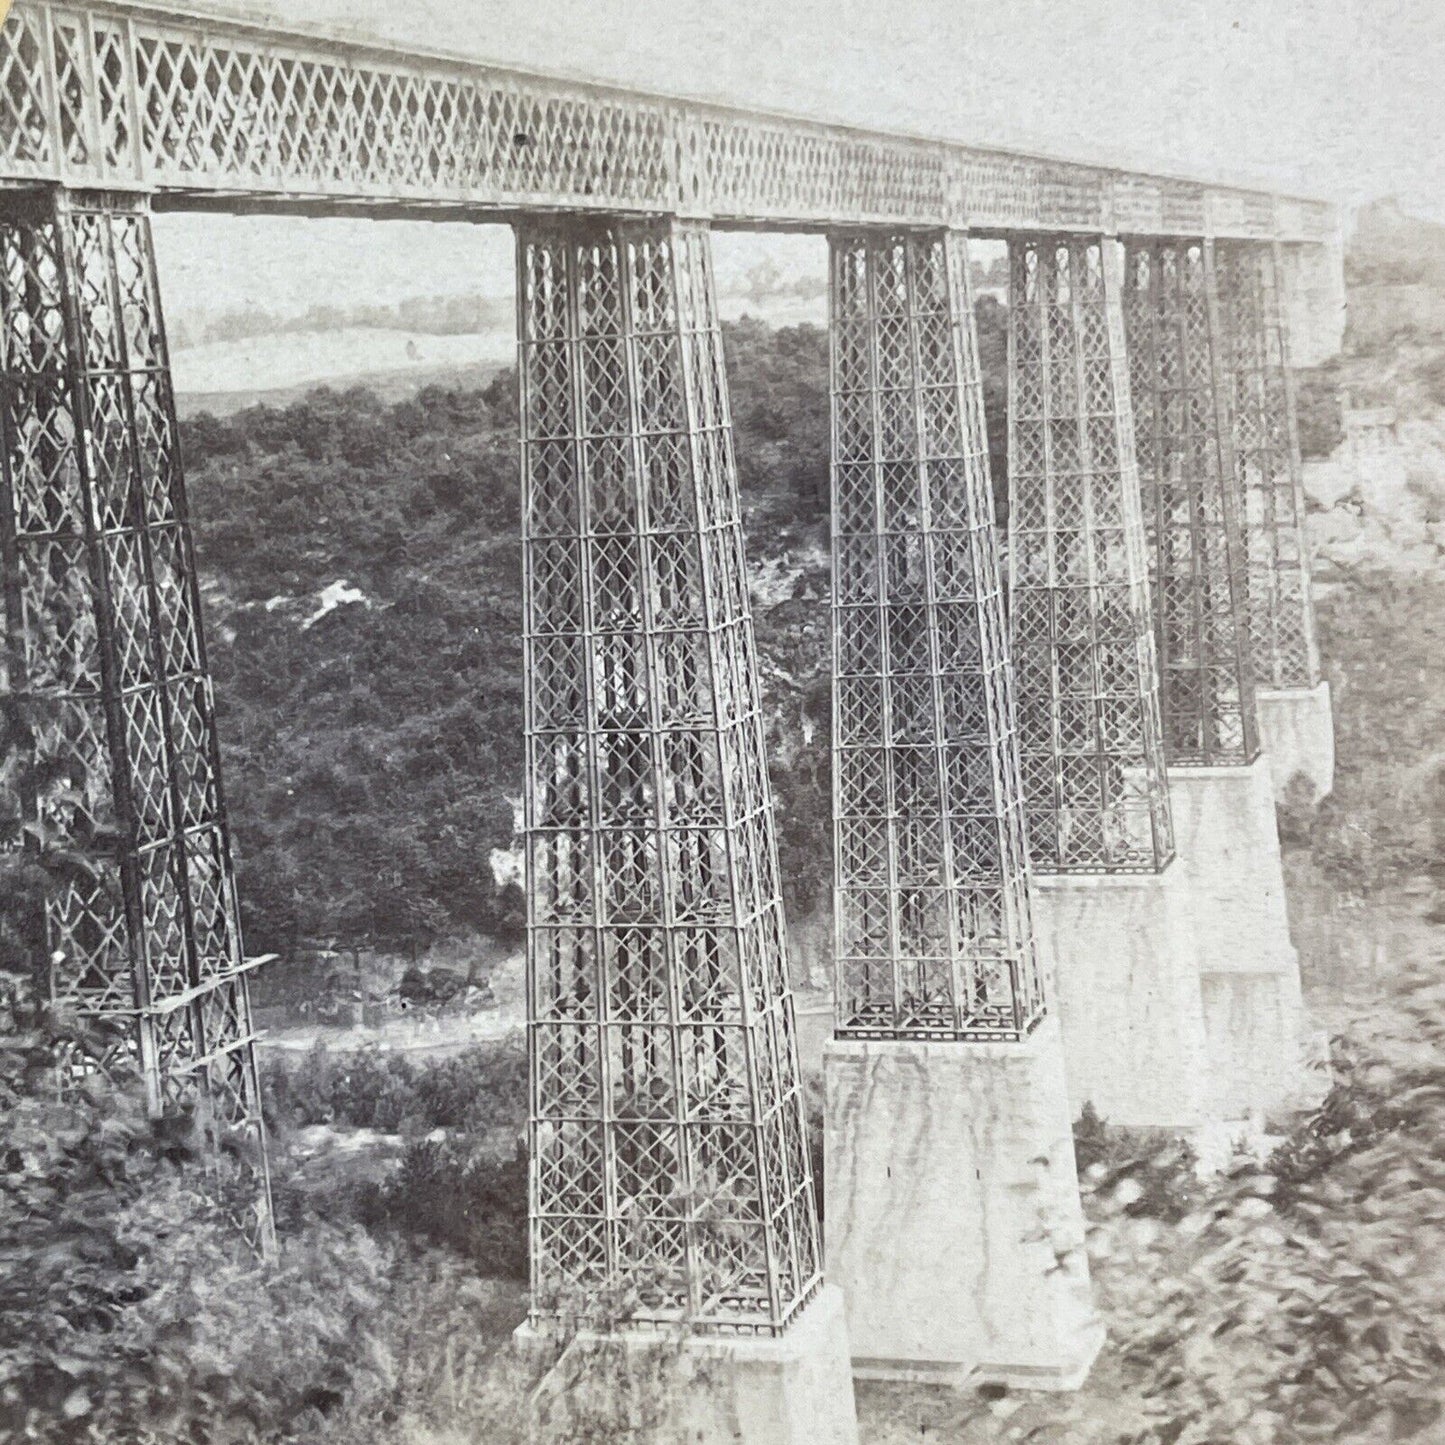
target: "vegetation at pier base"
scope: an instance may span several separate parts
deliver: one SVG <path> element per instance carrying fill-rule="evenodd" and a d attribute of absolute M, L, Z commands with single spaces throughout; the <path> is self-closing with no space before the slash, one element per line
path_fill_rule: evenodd
<path fill-rule="evenodd" d="M 517 1040 L 441 1044 L 425 1052 L 341 1047 L 263 1049 L 281 1258 L 257 1268 L 206 1199 L 206 1178 L 185 1122 L 151 1124 L 125 1079 L 56 1101 L 50 1046 L 78 1022 L 43 1008 L 30 965 L 48 874 L 31 860 L 0 854 L 0 1441 L 63 1445 L 522 1445 L 527 1375 L 505 1344 L 525 1312 L 526 1074 Z M 1445 912 L 1440 902 L 1445 736 L 1445 577 L 1337 559 L 1319 550 L 1321 652 L 1335 694 L 1337 789 L 1317 814 L 1292 819 L 1287 860 L 1309 1004 L 1334 1032 L 1332 1090 L 1260 1159 L 1200 1178 L 1186 1149 L 1086 1114 L 1075 1134 L 1095 1291 L 1110 1340 L 1078 1395 L 859 1386 L 862 1445 L 1432 1445 L 1445 1438 L 1445 1353 L 1438 1326 L 1445 1281 Z M 491 850 L 510 848 L 521 764 L 520 577 L 512 385 L 508 377 L 480 393 L 436 391 L 394 407 L 355 392 L 185 424 L 185 441 L 251 949 L 331 935 L 405 953 L 467 931 L 516 947 L 522 900 L 486 866 Z M 746 322 L 726 332 L 788 903 L 794 921 L 827 900 L 829 859 L 825 337 L 814 328 L 774 331 Z M 1002 310 L 980 299 L 992 447 L 1002 450 Z M 1337 423 L 1324 388 L 1309 393 L 1302 422 L 1310 451 L 1328 450 Z M 1416 329 L 1408 338 L 1419 376 L 1445 375 L 1445 346 Z M 1393 310 L 1380 302 L 1367 339 L 1375 366 Z M 818 1148 L 816 1080 L 809 1080 L 812 1146 Z"/>
<path fill-rule="evenodd" d="M 239 1246 L 233 1226 L 209 1200 L 185 1120 L 147 1121 L 133 1080 L 92 1085 L 60 1103 L 54 1096 L 53 1044 L 78 1025 L 39 1005 L 32 982 L 23 972 L 0 971 L 0 1013 L 6 1025 L 0 1051 L 0 1439 L 73 1445 L 149 1440 L 161 1442 L 301 1439 L 331 1401 L 385 1384 L 385 1363 L 368 1332 L 391 1268 L 387 1252 L 357 1224 L 326 1222 L 314 1213 L 296 1220 L 281 1261 L 262 1271 Z"/>

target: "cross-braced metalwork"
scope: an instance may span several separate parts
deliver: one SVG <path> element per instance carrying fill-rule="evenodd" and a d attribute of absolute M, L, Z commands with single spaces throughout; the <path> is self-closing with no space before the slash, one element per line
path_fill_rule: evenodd
<path fill-rule="evenodd" d="M 959 232 L 864 232 L 830 238 L 833 465 L 832 469 L 836 944 L 835 1024 L 839 1035 L 987 1040 L 1023 1037 L 1044 1013 L 1028 905 L 1022 798 L 965 241 Z"/>
<path fill-rule="evenodd" d="M 1230 348 L 1235 453 L 1241 493 L 1248 578 L 1252 661 L 1257 684 L 1266 688 L 1309 688 L 1320 680 L 1304 516 L 1304 497 L 1296 427 L 1294 388 L 1281 295 L 1278 247 L 1244 242 L 1220 242 L 1215 245 L 1221 306 Z"/>
<path fill-rule="evenodd" d="M 1211 241 L 1145 241 L 1127 244 L 1124 304 L 1145 531 L 1148 544 L 1166 758 L 1172 763 L 1207 765 L 1250 763 L 1259 753 L 1253 681 L 1249 660 L 1247 593 L 1224 350 Z"/>
<path fill-rule="evenodd" d="M 1164 769 L 1157 677 L 1118 278 L 1101 239 L 1061 238 L 1045 241 L 1017 239 L 1010 242 L 1009 371 L 1009 601 L 1025 803 L 1032 863 L 1041 871 L 1157 871 L 1172 857 L 1172 831 Z"/>
<path fill-rule="evenodd" d="M 123 1053 L 138 1057 L 154 1110 L 195 1109 L 209 1136 L 220 1188 L 253 1245 L 268 1246 L 272 1227 L 255 1057 L 194 565 L 147 212 L 142 203 L 104 195 L 57 193 L 12 201 L 0 215 L 0 337 L 5 381 L 0 536 L 5 604 L 3 703 L 9 746 L 0 768 L 11 843 L 44 844 L 50 856 L 88 859 L 64 871 L 47 907 L 53 996 L 96 1025 L 103 1047 L 62 1061 L 64 1078 L 109 1068 Z"/>
<path fill-rule="evenodd" d="M 819 1282 L 819 1243 L 807 1152 L 775 844 L 724 369 L 706 228 L 673 222 L 529 224 L 519 232 L 528 760 L 527 853 L 533 1311 L 542 1317 L 607 1301 L 634 1323 L 682 1320 L 709 1331 L 780 1331 Z"/>
<path fill-rule="evenodd" d="M 344 36 L 297 33 L 271 21 L 168 13 L 158 5 L 117 0 L 24 0 L 0 29 L 0 180 L 154 189 L 193 204 L 271 204 L 310 207 L 327 200 L 374 205 L 706 214 L 751 223 L 958 225 L 1043 229 L 1209 230 L 1221 235 L 1325 241 L 1334 233 L 1334 209 L 1325 203 L 715 105 L 543 76 Z"/>

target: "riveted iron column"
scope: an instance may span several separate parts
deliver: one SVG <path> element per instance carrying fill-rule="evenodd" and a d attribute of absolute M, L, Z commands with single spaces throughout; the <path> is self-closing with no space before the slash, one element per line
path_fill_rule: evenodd
<path fill-rule="evenodd" d="M 4 496 L 0 509 L 6 603 L 6 712 L 11 725 L 10 789 L 33 842 L 63 844 L 90 864 L 71 867 L 47 906 L 53 996 L 89 1021 L 99 1046 L 63 1060 L 62 1077 L 111 1068 L 120 1054 L 136 1052 L 154 1110 L 197 1109 L 211 1143 L 219 1190 L 253 1246 L 269 1249 L 273 1233 L 258 1080 L 196 577 L 147 208 L 134 198 L 59 192 L 12 201 L 0 221 L 0 304 L 3 308 Z"/>
<path fill-rule="evenodd" d="M 1124 296 L 1131 384 L 1155 625 L 1166 755 L 1169 763 L 1209 765 L 1250 763 L 1259 752 L 1253 677 L 1250 666 L 1247 586 L 1235 469 L 1225 336 L 1221 327 L 1212 241 L 1134 240 L 1127 245 Z"/>
<path fill-rule="evenodd" d="M 1216 242 L 1221 308 L 1230 344 L 1234 437 L 1247 557 L 1252 660 L 1259 687 L 1279 689 L 1314 688 L 1320 681 L 1307 544 L 1304 529 L 1304 497 L 1297 436 L 1294 382 L 1281 297 L 1279 247 L 1265 242 Z"/>
<path fill-rule="evenodd" d="M 1187 239 L 1131 242 L 1127 252 L 1126 297 L 1140 448 L 1145 460 L 1145 509 L 1154 556 L 1156 622 L 1164 668 L 1163 698 L 1173 820 L 1180 854 L 1173 879 L 1185 895 L 1177 933 L 1164 939 L 1159 958 L 1194 975 L 1194 1006 L 1202 1015 L 1202 1051 L 1186 1080 L 1208 1084 L 1195 1103 L 1218 1118 L 1301 1098 L 1303 1029 L 1297 956 L 1290 940 L 1272 786 L 1273 760 L 1261 756 L 1268 695 L 1254 669 L 1260 642 L 1252 563 L 1273 578 L 1273 543 L 1262 533 L 1245 535 L 1240 475 L 1269 475 L 1277 452 L 1262 401 L 1270 384 L 1254 361 L 1239 371 L 1238 312 L 1259 301 L 1257 288 L 1240 293 L 1240 268 L 1221 286 L 1223 242 Z M 1223 302 L 1233 294 L 1236 329 L 1223 325 Z M 1238 421 L 1239 402 L 1260 407 L 1246 424 Z M 1241 437 L 1252 445 L 1244 459 L 1235 452 Z M 1258 342 L 1263 329 L 1252 324 L 1245 331 Z"/>
<path fill-rule="evenodd" d="M 1092 1308 L 1059 1019 L 1048 1016 L 1028 866 L 1014 702 L 964 233 L 952 230 L 881 228 L 830 234 L 834 680 L 834 789 L 837 950 L 835 1031 L 823 1054 L 828 1274 L 845 1296 L 855 1370 L 864 1378 L 947 1381 L 1020 1378 L 1074 1389 L 1087 1372 L 1101 1335 Z M 1011 1224 L 1020 1208 L 1050 1220 L 1050 1245 Z M 947 1249 L 908 1250 L 907 1240 L 948 1240 Z"/>
<path fill-rule="evenodd" d="M 77 1004 L 84 1018 L 84 1040 L 68 1041 L 59 1065 L 62 1084 L 97 1069 L 107 1073 L 126 1069 L 139 1057 L 150 1108 L 158 1113 L 161 1097 L 152 1031 L 144 1011 L 149 982 L 134 946 L 142 934 L 133 857 L 114 847 L 118 810 L 129 807 L 129 792 L 113 788 L 107 723 L 114 723 L 114 686 L 104 685 L 110 654 L 98 642 L 109 608 L 96 606 L 97 587 L 106 585 L 104 569 L 94 572 L 88 495 L 77 462 L 77 413 L 72 399 L 60 239 L 50 198 L 36 196 L 12 202 L 0 225 L 2 244 L 5 486 L 0 491 L 0 563 L 5 605 L 5 751 L 0 760 L 6 831 L 3 844 L 57 857 L 71 844 L 85 862 L 56 871 L 46 897 L 44 937 L 30 939 L 44 983 L 58 1002 Z"/>
<path fill-rule="evenodd" d="M 1011 644 L 1017 672 L 1020 747 L 1030 852 L 1037 870 L 1060 873 L 1158 871 L 1172 856 L 1173 842 L 1163 755 L 1156 664 L 1118 278 L 1104 237 L 1010 240 L 1009 373 L 1009 584 Z"/>
<path fill-rule="evenodd" d="M 1029 914 L 1020 776 L 964 236 L 954 232 L 866 232 L 831 236 L 832 466 L 836 944 L 836 1031 L 841 1038 L 1022 1039 L 1044 1013 Z"/>
<path fill-rule="evenodd" d="M 753 631 L 747 592 L 729 408 L 706 227 L 691 223 L 529 222 L 518 233 L 526 609 L 528 986 L 531 1075 L 531 1251 L 533 1319 L 618 1312 L 632 1323 L 688 1322 L 700 1331 L 780 1333 L 820 1282 L 819 1243 L 807 1152 Z"/>

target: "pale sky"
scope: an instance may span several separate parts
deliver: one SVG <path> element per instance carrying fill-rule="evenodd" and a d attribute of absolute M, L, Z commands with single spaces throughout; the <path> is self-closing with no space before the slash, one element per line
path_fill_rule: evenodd
<path fill-rule="evenodd" d="M 1336 197 L 1350 205 L 1394 193 L 1410 211 L 1445 221 L 1445 0 L 988 0 L 587 0 L 587 4 L 542 0 L 287 0 L 245 5 L 210 2 L 208 8 L 265 13 L 291 24 L 324 26 L 533 69 L 590 76 L 669 92 L 984 143 L 1024 145 L 1067 156 L 1250 180 Z M 360 243 L 377 223 L 196 217 L 162 217 L 158 233 L 168 304 L 178 312 L 256 304 L 287 312 L 320 300 L 392 301 L 407 296 L 510 289 L 510 240 L 500 228 L 388 223 L 381 253 Z M 760 255 L 777 251 L 787 271 L 814 261 L 803 243 L 719 238 L 719 267 L 742 270 Z"/>

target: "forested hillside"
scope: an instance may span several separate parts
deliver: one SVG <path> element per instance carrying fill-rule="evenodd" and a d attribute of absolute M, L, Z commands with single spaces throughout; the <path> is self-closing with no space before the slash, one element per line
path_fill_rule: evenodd
<path fill-rule="evenodd" d="M 281 410 L 256 408 L 224 421 L 197 418 L 184 433 L 197 544 L 204 573 L 227 785 L 235 823 L 249 943 L 287 953 L 300 938 L 329 935 L 399 944 L 427 940 L 452 927 L 505 928 L 509 900 L 498 896 L 487 867 L 488 850 L 507 842 L 521 765 L 519 497 L 511 432 L 516 405 L 511 386 L 498 384 L 482 394 L 427 393 L 423 402 L 384 407 L 367 393 L 315 394 L 304 404 Z"/>
<path fill-rule="evenodd" d="M 522 774 L 521 599 L 515 379 L 509 371 L 478 394 L 429 389 L 414 401 L 386 406 L 366 392 L 319 392 L 286 409 L 256 407 L 224 419 L 201 415 L 185 424 L 184 439 L 250 947 L 290 953 L 300 940 L 331 936 L 411 949 L 461 928 L 510 937 L 521 925 L 520 893 L 494 882 L 490 853 L 510 847 Z M 817 600 L 826 596 L 827 399 L 825 334 L 813 327 L 779 331 L 746 322 L 729 329 L 740 469 L 746 493 L 771 707 L 789 714 L 779 733 L 808 732 L 811 747 L 776 746 L 793 902 L 811 903 L 826 870 L 827 701 Z M 801 616 L 786 605 L 795 593 L 815 599 Z"/>
<path fill-rule="evenodd" d="M 410 951 L 462 929 L 511 939 L 522 926 L 522 900 L 515 885 L 498 886 L 488 859 L 511 846 L 522 777 L 521 601 L 515 374 L 508 370 L 479 393 L 430 389 L 392 406 L 363 391 L 315 391 L 301 404 L 189 419 L 183 436 L 236 839 L 249 947 L 291 955 L 303 940 L 330 938 Z M 826 896 L 830 826 L 826 612 L 829 430 L 826 333 L 811 325 L 776 330 L 747 319 L 725 327 L 735 429 L 790 912 L 805 918 Z M 989 296 L 978 307 L 988 384 L 996 480 L 1003 478 L 1003 309 Z"/>

